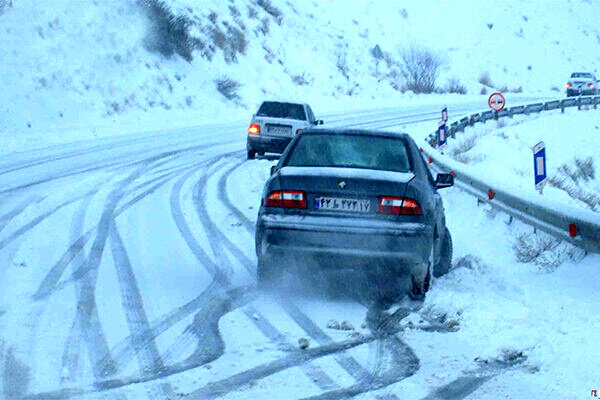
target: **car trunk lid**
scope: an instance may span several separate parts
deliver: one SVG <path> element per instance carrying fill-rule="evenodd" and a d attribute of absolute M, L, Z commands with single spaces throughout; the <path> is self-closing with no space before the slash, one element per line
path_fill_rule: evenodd
<path fill-rule="evenodd" d="M 353 168 L 325 167 L 284 167 L 279 172 L 279 182 L 282 190 L 297 190 L 304 191 L 306 195 L 307 205 L 305 212 L 332 215 L 372 216 L 377 213 L 380 196 L 404 196 L 408 184 L 414 177 L 413 172 L 400 172 Z"/>

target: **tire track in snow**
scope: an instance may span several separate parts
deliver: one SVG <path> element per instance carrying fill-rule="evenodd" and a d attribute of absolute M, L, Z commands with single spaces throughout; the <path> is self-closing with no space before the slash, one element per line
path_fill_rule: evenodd
<path fill-rule="evenodd" d="M 45 276 L 32 298 L 38 301 L 50 296 L 54 291 L 62 289 L 69 283 L 75 281 L 79 278 L 77 275 L 73 274 L 71 278 L 61 284 L 58 283 L 65 270 L 77 255 L 84 250 L 85 245 L 88 243 L 97 228 L 95 227 L 86 232 L 71 244 L 59 260 Z M 114 214 L 117 217 L 143 199 L 152 194 L 170 181 L 170 175 L 159 181 L 143 192 L 118 207 Z M 138 185 L 135 189 L 130 190 L 125 194 L 132 194 L 143 186 Z M 79 268 L 75 271 L 80 271 Z"/>
<path fill-rule="evenodd" d="M 139 361 L 140 372 L 144 375 L 158 373 L 164 369 L 164 364 L 154 340 L 150 335 L 151 330 L 145 310 L 141 294 L 138 287 L 132 265 L 127 254 L 125 246 L 116 226 L 116 221 L 112 220 L 109 232 L 110 246 L 118 278 L 121 295 L 122 306 L 125 312 L 127 323 L 130 333 L 134 335 L 132 339 L 132 344 Z M 153 385 L 150 389 L 150 399 L 162 399 L 172 397 L 174 392 L 168 382 Z"/>
<path fill-rule="evenodd" d="M 66 367 L 78 364 L 79 352 L 70 351 L 77 346 L 71 341 L 78 341 L 80 336 L 84 336 L 93 373 L 96 380 L 103 379 L 118 372 L 118 366 L 111 360 L 108 368 L 99 369 L 99 362 L 106 359 L 110 359 L 109 347 L 98 316 L 95 294 L 95 290 L 99 268 L 102 260 L 111 225 L 113 223 L 114 213 L 119 201 L 124 195 L 124 191 L 127 186 L 147 170 L 148 164 L 137 168 L 124 179 L 116 184 L 115 188 L 111 190 L 104 205 L 102 213 L 96 229 L 96 235 L 89 253 L 86 259 L 77 270 L 87 270 L 76 283 L 79 288 L 75 317 L 71 334 L 65 348 L 66 360 Z M 75 333 L 74 329 L 79 329 L 79 335 Z M 79 257 L 79 251 L 73 257 Z"/>
<path fill-rule="evenodd" d="M 78 380 L 79 366 L 79 356 L 81 348 L 83 344 L 80 338 L 82 333 L 85 335 L 89 328 L 82 325 L 82 321 L 81 314 L 78 312 L 72 324 L 62 357 L 61 382 L 73 382 Z M 87 196 L 79 206 L 71 222 L 70 237 L 70 242 L 76 238 L 80 237 L 84 228 L 85 214 L 93 196 Z M 82 297 L 82 292 L 89 289 L 91 284 L 89 275 L 83 282 L 77 282 L 76 293 L 79 302 Z M 91 311 L 93 314 L 90 319 L 94 324 L 98 323 L 97 307 L 93 307 Z M 86 257 L 82 254 L 77 254 L 73 261 L 79 264 L 83 264 Z"/>
<path fill-rule="evenodd" d="M 188 246 L 200 262 L 208 271 L 213 277 L 213 281 L 206 291 L 206 293 L 218 287 L 230 287 L 231 264 L 227 261 L 229 267 L 224 273 L 217 264 L 213 262 L 204 249 L 200 246 L 183 217 L 183 215 L 180 204 L 182 186 L 190 177 L 195 171 L 191 171 L 179 180 L 173 188 L 171 196 L 171 201 L 172 215 L 181 234 Z M 275 343 L 282 344 L 288 349 L 293 348 L 290 344 L 286 342 L 284 336 L 265 318 L 258 313 L 253 307 L 249 306 L 243 311 L 247 316 L 269 340 Z M 310 378 L 324 388 L 330 388 L 335 386 L 331 379 L 316 368 L 304 368 Z M 180 337 L 175 346 L 181 347 L 191 341 L 194 333 L 197 337 L 202 331 L 194 328 L 200 320 L 196 319 L 194 324 L 187 329 Z M 211 223 L 210 219 L 207 216 L 207 211 L 204 209 L 199 216 L 204 227 Z M 212 249 L 218 256 L 222 253 L 220 248 L 211 243 Z M 174 354 L 178 353 L 176 349 L 170 349 L 169 353 Z M 215 159 L 209 161 L 212 165 L 222 157 Z M 198 184 L 195 185 L 194 193 L 196 194 Z M 204 179 L 205 181 L 209 178 L 205 175 Z M 193 199 L 197 203 L 197 197 Z M 213 355 L 218 352 L 212 351 Z"/>
<path fill-rule="evenodd" d="M 15 208 L 6 214 L 0 217 L 0 232 L 17 216 L 23 212 L 28 206 L 34 203 L 40 203 L 46 197 L 40 196 L 32 196 L 27 199 L 21 203 Z"/>
<path fill-rule="evenodd" d="M 180 203 L 180 194 L 183 183 L 190 177 L 186 175 L 173 188 L 171 200 L 172 213 L 178 227 L 187 244 L 201 264 L 205 266 L 213 278 L 213 283 L 223 287 L 231 287 L 230 278 L 232 271 L 232 266 L 219 245 L 212 239 L 215 228 L 209 217 L 204 200 L 205 192 L 199 193 L 199 188 L 205 188 L 210 175 L 206 169 L 200 180 L 194 185 L 193 200 L 200 220 L 209 237 L 209 243 L 216 258 L 220 261 L 220 265 L 226 265 L 227 269 L 223 272 L 222 268 L 212 261 L 208 255 L 195 239 L 189 227 L 183 218 Z M 288 350 L 295 348 L 286 341 L 284 336 L 263 316 L 251 306 L 247 306 L 243 311 L 251 322 L 272 342 L 283 346 Z M 315 366 L 302 367 L 304 371 L 322 390 L 337 386 L 321 369 Z M 186 332 L 180 340 L 184 343 L 189 341 L 189 333 L 196 331 L 192 329 Z M 240 152 L 236 152 L 217 157 L 209 162 L 214 164 L 222 158 Z"/>

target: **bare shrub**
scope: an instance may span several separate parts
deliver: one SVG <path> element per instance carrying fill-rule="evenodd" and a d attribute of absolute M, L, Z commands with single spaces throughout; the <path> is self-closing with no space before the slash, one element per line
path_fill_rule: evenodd
<path fill-rule="evenodd" d="M 454 77 L 454 78 L 449 79 L 449 80 L 446 87 L 446 92 L 451 93 L 464 94 L 462 95 L 467 94 L 467 87 L 460 83 L 459 79 Z"/>
<path fill-rule="evenodd" d="M 490 77 L 489 73 L 487 71 L 482 73 L 481 73 L 478 79 L 478 82 L 481 84 L 490 88 L 493 88 L 494 85 L 493 84 Z"/>
<path fill-rule="evenodd" d="M 349 67 L 347 61 L 347 55 L 345 51 L 338 53 L 336 64 L 336 66 L 339 72 L 347 79 L 349 79 Z"/>
<path fill-rule="evenodd" d="M 258 18 L 258 14 L 257 10 L 253 7 L 249 6 L 247 6 L 248 12 L 247 14 L 249 18 L 253 19 L 257 19 Z"/>
<path fill-rule="evenodd" d="M 281 24 L 283 17 L 282 12 L 276 7 L 272 4 L 270 0 L 257 0 L 256 3 L 259 7 L 263 8 L 267 13 L 274 17 L 277 23 Z"/>
<path fill-rule="evenodd" d="M 217 90 L 228 100 L 236 100 L 240 99 L 238 92 L 242 85 L 238 82 L 234 80 L 229 77 L 221 77 L 215 81 Z"/>
<path fill-rule="evenodd" d="M 6 11 L 4 10 L 8 9 L 11 4 L 11 0 L 0 0 L 0 15 L 1 15 Z"/>
<path fill-rule="evenodd" d="M 413 44 L 402 50 L 400 54 L 402 59 L 401 70 L 403 76 L 405 80 L 405 86 L 407 90 L 411 90 L 415 93 L 431 93 L 435 90 L 437 80 L 441 69 L 444 64 L 443 59 L 431 50 Z"/>
<path fill-rule="evenodd" d="M 502 93 L 507 93 L 509 90 L 508 86 L 504 85 L 502 86 L 497 90 Z"/>
<path fill-rule="evenodd" d="M 229 25 L 227 32 L 224 51 L 224 57 L 227 62 L 233 61 L 237 61 L 237 53 L 245 54 L 246 49 L 248 43 L 245 36 L 243 32 L 237 28 Z"/>
<path fill-rule="evenodd" d="M 554 86 L 550 88 L 552 89 L 551 90 L 556 92 L 560 92 L 560 89 L 558 87 Z"/>
<path fill-rule="evenodd" d="M 223 49 L 226 47 L 226 37 L 225 33 L 220 30 L 218 26 L 215 25 L 210 27 L 210 37 L 214 46 L 218 48 Z"/>
<path fill-rule="evenodd" d="M 481 96 L 482 95 L 486 95 L 487 93 L 487 89 L 486 87 L 482 87 L 480 91 Z"/>
<path fill-rule="evenodd" d="M 550 272 L 565 261 L 578 261 L 585 255 L 585 251 L 569 244 L 561 241 L 544 233 L 539 232 L 537 233 L 522 233 L 517 236 L 513 244 L 513 249 L 518 262 L 525 263 L 533 263 Z"/>
<path fill-rule="evenodd" d="M 177 54 L 190 63 L 193 59 L 192 52 L 203 45 L 198 39 L 191 36 L 188 29 L 194 24 L 188 17 L 174 15 L 164 1 L 160 0 L 140 0 L 139 4 L 145 9 L 150 25 L 148 32 L 145 39 L 145 46 L 150 51 L 158 52 L 167 58 Z"/>
<path fill-rule="evenodd" d="M 255 32 L 259 32 L 266 36 L 269 33 L 270 29 L 270 22 L 268 18 L 266 17 L 261 20 L 261 24 L 256 27 Z"/>
<path fill-rule="evenodd" d="M 235 18 L 241 16 L 241 14 L 239 10 L 233 5 L 229 5 L 230 14 Z"/>
<path fill-rule="evenodd" d="M 300 74 L 302 75 L 293 75 L 291 78 L 293 83 L 297 85 L 302 86 L 311 84 L 311 81 L 310 81 L 306 78 L 305 73 Z"/>
<path fill-rule="evenodd" d="M 572 198 L 580 201 L 587 205 L 592 211 L 600 211 L 600 194 L 589 189 L 587 182 L 595 179 L 595 169 L 592 157 L 589 157 L 584 159 L 574 158 L 574 165 L 564 164 L 558 167 L 558 174 L 548 179 L 548 183 L 552 186 L 557 188 L 567 193 Z"/>
<path fill-rule="evenodd" d="M 522 93 L 523 91 L 522 87 L 520 85 L 519 87 L 510 89 L 510 92 L 513 93 Z"/>
<path fill-rule="evenodd" d="M 467 136 L 467 137 L 460 141 L 451 148 L 449 153 L 452 158 L 462 163 L 470 163 L 471 159 L 466 153 L 475 147 L 479 138 L 475 135 Z"/>

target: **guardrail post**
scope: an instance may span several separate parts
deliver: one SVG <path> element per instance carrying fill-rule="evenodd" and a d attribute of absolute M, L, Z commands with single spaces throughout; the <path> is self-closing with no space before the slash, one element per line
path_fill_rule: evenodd
<path fill-rule="evenodd" d="M 581 96 L 579 96 L 577 100 L 577 104 L 578 110 L 581 110 Z"/>
<path fill-rule="evenodd" d="M 561 113 L 564 113 L 565 108 L 564 105 L 564 100 L 560 100 Z"/>
<path fill-rule="evenodd" d="M 498 119 L 498 112 L 496 111 L 494 111 L 494 120 L 497 121 Z"/>
<path fill-rule="evenodd" d="M 512 119 L 513 117 L 512 108 L 510 108 L 506 111 L 508 112 L 508 117 Z"/>

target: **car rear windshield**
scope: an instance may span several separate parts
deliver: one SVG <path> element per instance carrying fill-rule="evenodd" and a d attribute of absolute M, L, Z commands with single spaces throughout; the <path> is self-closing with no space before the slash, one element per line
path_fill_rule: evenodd
<path fill-rule="evenodd" d="M 572 73 L 571 78 L 592 78 L 592 74 L 590 73 Z"/>
<path fill-rule="evenodd" d="M 320 167 L 339 167 L 358 168 L 404 172 L 411 171 L 411 165 L 405 140 L 398 138 L 364 135 L 320 134 L 311 134 L 298 137 L 298 141 L 285 162 L 285 166 Z"/>
<path fill-rule="evenodd" d="M 280 118 L 300 120 L 306 120 L 306 116 L 303 105 L 299 104 L 290 103 L 270 102 L 264 102 L 259 109 L 256 115 L 266 117 Z"/>

